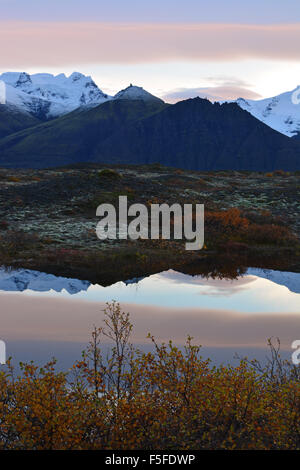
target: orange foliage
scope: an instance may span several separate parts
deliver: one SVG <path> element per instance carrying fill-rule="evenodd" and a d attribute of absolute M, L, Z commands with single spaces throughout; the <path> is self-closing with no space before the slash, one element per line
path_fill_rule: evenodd
<path fill-rule="evenodd" d="M 246 217 L 242 215 L 241 211 L 237 208 L 231 208 L 227 210 L 216 212 L 205 212 L 205 235 L 206 241 L 210 244 L 216 245 L 220 242 L 222 247 L 224 242 L 231 242 L 233 247 L 235 243 L 270 244 L 280 245 L 293 244 L 297 244 L 297 238 L 288 227 L 274 223 L 268 223 L 268 217 L 271 221 L 271 215 L 268 211 L 260 212 L 258 219 L 263 217 L 262 223 L 256 223 L 251 221 Z"/>
<path fill-rule="evenodd" d="M 267 224 L 261 225 L 255 224 L 251 224 L 248 229 L 246 236 L 249 241 L 260 244 L 268 244 L 283 245 L 296 242 L 297 238 L 288 228 L 283 226 L 272 224 Z"/>
<path fill-rule="evenodd" d="M 206 223 L 215 223 L 223 226 L 224 229 L 229 230 L 236 230 L 247 229 L 249 225 L 249 220 L 241 215 L 241 211 L 237 208 L 231 208 L 225 211 L 213 212 L 205 212 Z"/>

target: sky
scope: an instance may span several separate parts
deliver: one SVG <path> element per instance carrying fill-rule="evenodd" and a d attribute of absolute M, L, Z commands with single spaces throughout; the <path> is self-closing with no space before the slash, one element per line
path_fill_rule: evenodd
<path fill-rule="evenodd" d="M 173 0 L 154 0 L 150 2 L 131 0 L 113 0 L 106 2 L 99 0 L 17 0 L 0 0 L 0 40 L 2 45 L 0 57 L 0 72 L 11 71 L 62 73 L 71 74 L 74 70 L 90 75 L 104 92 L 114 94 L 131 83 L 140 86 L 170 102 L 198 95 L 220 99 L 234 99 L 240 96 L 255 99 L 272 96 L 296 88 L 300 83 L 300 0 L 226 0 L 185 0 L 185 2 Z"/>

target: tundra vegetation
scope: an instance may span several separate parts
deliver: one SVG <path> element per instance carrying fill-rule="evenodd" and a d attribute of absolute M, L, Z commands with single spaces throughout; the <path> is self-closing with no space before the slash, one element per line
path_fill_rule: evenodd
<path fill-rule="evenodd" d="M 270 173 L 225 171 L 213 172 L 189 171 L 165 167 L 157 164 L 142 166 L 116 165 L 111 167 L 95 164 L 80 164 L 71 166 L 45 170 L 0 169 L 0 265 L 34 269 L 59 275 L 87 280 L 104 285 L 173 268 L 187 273 L 204 274 L 219 271 L 221 275 L 235 276 L 239 271 L 249 266 L 300 272 L 300 204 L 300 174 L 277 171 Z M 127 196 L 128 204 L 141 203 L 148 207 L 152 204 L 205 204 L 205 244 L 203 250 L 191 252 L 185 251 L 185 240 L 98 240 L 95 230 L 99 220 L 96 216 L 96 209 L 100 204 L 109 203 L 117 207 L 119 195 Z"/>

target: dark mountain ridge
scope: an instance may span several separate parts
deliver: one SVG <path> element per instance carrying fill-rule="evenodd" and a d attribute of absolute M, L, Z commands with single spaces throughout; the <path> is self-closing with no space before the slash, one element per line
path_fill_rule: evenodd
<path fill-rule="evenodd" d="M 140 100 L 131 101 L 125 100 L 109 101 L 91 109 L 84 109 L 76 110 L 66 115 L 31 128 L 11 135 L 4 139 L 0 140 L 0 166 L 7 167 L 42 168 L 79 162 L 90 161 L 95 146 L 132 121 L 138 120 L 157 112 L 168 105 L 162 102 L 147 102 Z"/>
<path fill-rule="evenodd" d="M 300 169 L 300 143 L 295 139 L 291 139 L 270 128 L 234 103 L 212 103 L 206 99 L 194 98 L 170 105 L 153 101 L 146 102 L 141 100 L 118 100 L 106 102 L 93 109 L 73 112 L 65 116 L 17 133 L 0 140 L 0 165 L 8 167 L 31 167 L 40 168 L 80 162 L 91 162 L 137 164 L 159 163 L 170 166 L 196 170 L 237 170 L 270 171 L 278 169 L 293 171 Z"/>
<path fill-rule="evenodd" d="M 128 163 L 150 163 L 159 162 L 165 165 L 197 170 L 224 170 L 229 169 L 263 171 L 271 171 L 275 169 L 294 170 L 300 169 L 300 147 L 299 143 L 270 128 L 234 103 L 214 104 L 207 100 L 198 98 L 194 98 L 180 102 L 163 110 L 159 113 L 131 124 L 119 130 L 105 141 L 98 144 L 92 156 L 93 161 L 101 162 Z"/>

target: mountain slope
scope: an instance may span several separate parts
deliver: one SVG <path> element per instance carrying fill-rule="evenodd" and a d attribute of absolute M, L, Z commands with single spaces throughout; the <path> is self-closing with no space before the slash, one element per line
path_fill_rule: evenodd
<path fill-rule="evenodd" d="M 30 75 L 24 72 L 8 72 L 0 75 L 0 79 L 6 84 L 7 90 L 6 94 L 7 104 L 14 106 L 21 111 L 29 113 L 37 118 L 47 119 L 66 114 L 81 106 L 96 106 L 110 99 L 110 97 L 102 92 L 93 81 L 91 77 L 75 72 L 68 77 L 62 74 L 56 76 L 46 73 L 42 73 Z"/>
<path fill-rule="evenodd" d="M 167 106 L 164 102 L 133 100 L 113 100 L 91 109 L 77 110 L 67 115 L 39 125 L 30 129 L 14 134 L 0 141 L 0 165 L 8 167 L 45 167 L 90 160 L 92 154 L 96 145 L 104 140 L 130 122 L 138 120 L 157 112 Z"/>
<path fill-rule="evenodd" d="M 158 162 L 170 166 L 196 170 L 238 170 L 271 171 L 275 169 L 292 170 L 300 170 L 300 143 L 295 139 L 291 139 L 271 129 L 234 103 L 214 104 L 204 99 L 196 98 L 169 105 L 154 101 L 128 100 L 113 100 L 89 110 L 75 111 L 68 115 L 12 135 L 0 141 L 0 166 L 15 167 L 44 167 L 89 161 L 108 163 L 120 163 L 141 164 Z"/>
<path fill-rule="evenodd" d="M 251 113 L 255 117 L 263 122 L 275 130 L 290 137 L 296 135 L 300 130 L 300 86 L 294 90 L 279 95 L 274 97 L 261 100 L 246 100 L 240 97 L 236 102 L 241 108 Z"/>
<path fill-rule="evenodd" d="M 300 146 L 298 142 L 280 134 L 259 121 L 233 103 L 227 104 L 212 103 L 207 100 L 196 98 L 177 103 L 152 116 L 131 124 L 121 129 L 111 137 L 97 145 L 93 154 L 93 160 L 98 162 L 131 163 L 149 163 L 158 162 L 171 166 L 197 170 L 219 170 L 226 169 L 268 171 L 276 169 L 293 170 L 300 169 Z"/>
<path fill-rule="evenodd" d="M 29 114 L 20 112 L 16 108 L 12 108 L 6 105 L 0 105 L 0 139 L 11 134 L 30 127 L 37 125 L 40 121 Z"/>

